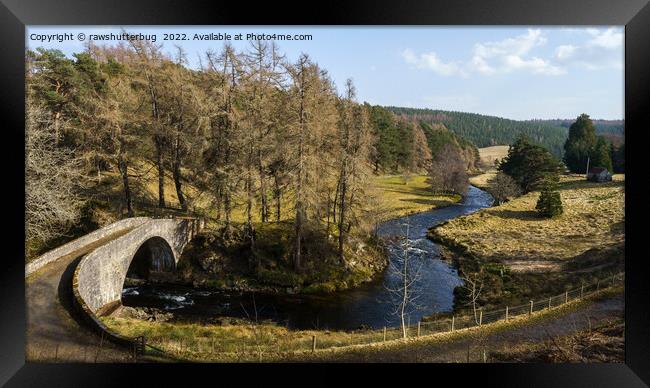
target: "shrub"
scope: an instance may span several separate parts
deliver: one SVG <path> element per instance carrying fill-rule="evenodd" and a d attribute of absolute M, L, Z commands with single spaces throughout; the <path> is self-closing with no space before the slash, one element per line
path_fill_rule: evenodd
<path fill-rule="evenodd" d="M 563 213 L 563 209 L 560 194 L 557 190 L 547 189 L 542 190 L 536 206 L 536 209 L 542 217 L 552 218 L 558 216 Z"/>
<path fill-rule="evenodd" d="M 260 282 L 273 285 L 285 287 L 293 287 L 302 285 L 303 281 L 302 277 L 295 273 L 290 270 L 270 270 L 262 269 L 257 273 L 257 278 Z"/>

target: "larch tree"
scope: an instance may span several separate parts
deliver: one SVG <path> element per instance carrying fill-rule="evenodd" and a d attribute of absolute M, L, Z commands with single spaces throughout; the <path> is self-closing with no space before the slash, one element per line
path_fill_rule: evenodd
<path fill-rule="evenodd" d="M 148 122 L 144 120 L 137 110 L 139 105 L 139 95 L 133 90 L 128 75 L 123 72 L 117 72 L 108 79 L 108 87 L 105 95 L 98 95 L 97 101 L 98 105 L 97 125 L 100 135 L 97 140 L 102 148 L 108 151 L 118 169 L 121 179 L 124 198 L 124 204 L 129 217 L 134 216 L 132 185 L 130 181 L 129 168 L 133 158 L 138 151 L 139 135 Z"/>
<path fill-rule="evenodd" d="M 338 128 L 338 137 L 340 150 L 338 188 L 338 213 L 338 252 L 340 262 L 344 263 L 344 244 L 351 227 L 357 222 L 357 211 L 364 198 L 364 190 L 370 170 L 368 162 L 370 151 L 371 135 L 367 110 L 355 102 L 356 92 L 352 81 L 348 79 L 346 83 L 344 95 L 340 100 L 338 106 L 339 113 Z"/>
<path fill-rule="evenodd" d="M 288 167 L 291 172 L 292 182 L 295 197 L 294 206 L 295 213 L 294 228 L 293 264 L 295 270 L 300 271 L 302 267 L 302 242 L 306 225 L 309 221 L 308 216 L 318 202 L 314 183 L 318 181 L 318 175 L 324 173 L 318 169 L 322 164 L 320 153 L 326 133 L 335 129 L 335 96 L 331 81 L 323 71 L 303 53 L 295 64 L 287 64 L 286 68 L 290 78 L 287 124 L 287 159 Z"/>
<path fill-rule="evenodd" d="M 237 166 L 240 153 L 240 148 L 239 134 L 242 117 L 237 101 L 241 97 L 240 82 L 243 72 L 241 62 L 234 49 L 231 45 L 225 45 L 221 54 L 206 52 L 207 67 L 206 72 L 208 76 L 204 83 L 204 87 L 208 101 L 205 112 L 209 121 L 208 145 L 203 153 L 203 159 L 212 179 L 211 185 L 219 208 L 223 207 L 224 225 L 223 232 L 225 236 L 229 236 L 232 231 L 231 217 L 234 203 L 233 199 L 238 185 Z"/>
<path fill-rule="evenodd" d="M 145 110 L 148 124 L 147 126 L 152 136 L 155 151 L 154 158 L 158 173 L 158 206 L 162 208 L 165 207 L 165 169 L 164 160 L 165 150 L 168 140 L 167 128 L 163 121 L 163 115 L 166 114 L 162 111 L 161 100 L 161 94 L 166 84 L 161 71 L 162 66 L 165 60 L 161 52 L 161 47 L 149 41 L 131 40 L 130 43 L 137 56 L 137 61 L 134 65 L 134 69 L 141 87 L 142 96 L 148 103 L 149 107 Z"/>

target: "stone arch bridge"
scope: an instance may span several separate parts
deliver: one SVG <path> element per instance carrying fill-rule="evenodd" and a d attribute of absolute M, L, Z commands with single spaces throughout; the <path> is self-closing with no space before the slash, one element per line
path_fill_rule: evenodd
<path fill-rule="evenodd" d="M 146 277 L 150 271 L 168 272 L 174 270 L 182 252 L 185 246 L 203 226 L 201 220 L 190 218 L 173 218 L 171 219 L 147 219 L 127 233 L 105 244 L 94 250 L 82 259 L 76 269 L 73 280 L 73 291 L 78 302 L 96 315 L 102 315 L 117 306 L 120 302 L 124 283 L 129 271 L 133 271 L 135 276 Z"/>
<path fill-rule="evenodd" d="M 27 353 L 39 352 L 45 348 L 57 348 L 63 344 L 77 350 L 93 345 L 98 337 L 89 332 L 85 334 L 88 328 L 121 345 L 133 345 L 135 341 L 112 332 L 100 321 L 99 316 L 109 313 L 121 304 L 122 289 L 127 276 L 148 277 L 151 272 L 167 272 L 175 269 L 184 247 L 205 226 L 202 219 L 185 217 L 165 218 L 134 217 L 121 220 L 79 238 L 44 254 L 26 265 Z M 86 325 L 77 325 L 85 320 Z"/>

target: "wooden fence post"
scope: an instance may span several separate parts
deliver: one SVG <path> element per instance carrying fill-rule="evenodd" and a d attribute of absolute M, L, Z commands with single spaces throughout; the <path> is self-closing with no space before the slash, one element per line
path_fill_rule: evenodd
<path fill-rule="evenodd" d="M 481 326 L 482 325 L 483 311 L 481 307 L 479 317 L 479 326 Z"/>
<path fill-rule="evenodd" d="M 315 352 L 316 348 L 316 337 L 314 334 L 312 337 L 312 352 Z"/>
<path fill-rule="evenodd" d="M 533 309 L 533 300 L 530 300 L 530 306 L 529 315 L 532 315 Z"/>
<path fill-rule="evenodd" d="M 383 340 L 385 343 L 386 339 L 386 328 L 384 325 L 383 330 Z"/>
<path fill-rule="evenodd" d="M 549 297 L 549 299 L 548 308 L 551 309 L 552 299 L 552 297 Z"/>
<path fill-rule="evenodd" d="M 57 343 L 55 350 L 55 356 L 54 361 L 57 362 L 58 358 L 59 344 Z"/>
<path fill-rule="evenodd" d="M 508 315 L 509 311 L 508 310 L 508 306 L 506 306 L 505 311 L 505 320 L 507 323 L 508 319 Z"/>
<path fill-rule="evenodd" d="M 455 321 L 455 315 L 452 315 L 451 328 L 452 333 L 454 331 Z"/>
<path fill-rule="evenodd" d="M 565 303 L 568 303 L 568 291 L 565 291 Z"/>
<path fill-rule="evenodd" d="M 421 329 L 421 323 L 422 322 L 418 321 L 417 330 L 417 337 L 420 337 Z"/>

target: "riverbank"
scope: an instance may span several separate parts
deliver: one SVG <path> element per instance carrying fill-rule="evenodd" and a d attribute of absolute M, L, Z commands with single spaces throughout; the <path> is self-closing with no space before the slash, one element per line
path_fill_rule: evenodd
<path fill-rule="evenodd" d="M 327 293 L 344 291 L 371 281 L 387 266 L 388 262 L 383 241 L 375 236 L 373 230 L 383 221 L 447 206 L 457 203 L 462 199 L 460 195 L 439 195 L 432 192 L 426 175 L 406 176 L 376 176 L 372 178 L 372 186 L 367 194 L 370 199 L 371 207 L 365 211 L 373 217 L 373 222 L 365 221 L 367 231 L 350 234 L 344 245 L 345 262 L 340 262 L 337 251 L 337 231 L 333 224 L 327 233 L 323 230 L 307 230 L 303 245 L 303 269 L 296 273 L 291 264 L 293 223 L 292 219 L 282 219 L 278 222 L 255 223 L 256 239 L 254 254 L 262 265 L 255 273 L 250 270 L 248 259 L 252 254 L 241 225 L 235 222 L 232 234 L 226 238 L 214 226 L 201 233 L 185 248 L 176 274 L 158 279 L 162 282 L 186 285 L 211 290 L 238 292 L 261 292 L 279 294 L 316 293 Z"/>
<path fill-rule="evenodd" d="M 209 324 L 172 324 L 114 317 L 101 318 L 109 327 L 125 335 L 134 336 L 145 335 L 148 343 L 180 361 L 219 362 L 318 361 L 356 362 L 361 361 L 399 361 L 452 362 L 464 361 L 464 357 L 458 360 L 458 353 L 465 355 L 468 342 L 474 349 L 471 361 L 478 359 L 476 346 L 490 343 L 501 348 L 522 340 L 524 336 L 528 339 L 544 339 L 550 327 L 555 334 L 569 333 L 589 324 L 595 325 L 605 319 L 620 318 L 623 312 L 622 287 L 611 287 L 586 298 L 573 301 L 553 309 L 534 312 L 530 317 L 525 315 L 477 327 L 418 337 L 415 326 L 410 328 L 408 341 L 401 339 L 399 330 L 388 332 L 387 342 L 383 342 L 384 334 L 382 330 L 336 331 L 310 330 L 293 331 L 271 323 L 250 321 L 246 324 L 224 320 L 221 325 Z M 316 337 L 316 352 L 311 352 Z"/>
<path fill-rule="evenodd" d="M 616 176 L 614 182 L 600 183 L 587 182 L 582 176 L 562 176 L 560 184 L 560 192 L 565 213 L 555 219 L 542 219 L 537 216 L 535 206 L 539 193 L 532 192 L 499 206 L 482 210 L 474 214 L 454 219 L 429 230 L 428 237 L 453 251 L 453 261 L 461 273 L 478 275 L 484 287 L 477 303 L 482 306 L 524 303 L 533 295 L 554 294 L 562 291 L 566 285 L 590 281 L 607 273 L 620 270 L 624 263 L 624 176 Z M 461 290 L 457 290 L 456 310 L 468 308 L 469 295 Z"/>

